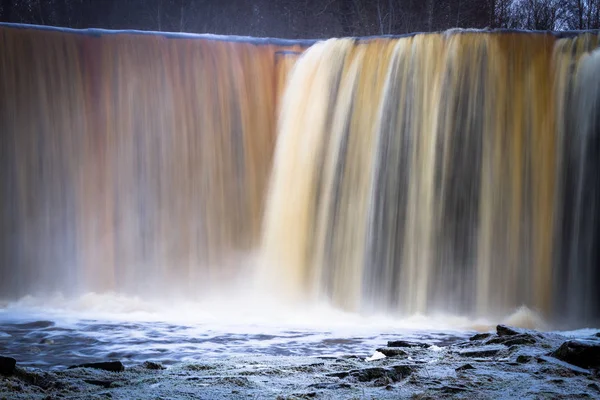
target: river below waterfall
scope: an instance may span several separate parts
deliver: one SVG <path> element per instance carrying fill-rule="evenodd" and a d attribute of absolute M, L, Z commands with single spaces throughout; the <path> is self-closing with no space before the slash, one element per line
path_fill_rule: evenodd
<path fill-rule="evenodd" d="M 306 310 L 270 310 L 262 320 L 240 304 L 237 314 L 233 308 L 206 309 L 206 304 L 196 304 L 196 313 L 191 313 L 191 304 L 178 305 L 169 313 L 149 309 L 151 304 L 132 299 L 117 301 L 109 296 L 91 296 L 60 302 L 55 299 L 44 302 L 31 298 L 1 306 L 0 315 L 0 369 L 7 357 L 17 359 L 17 368 L 7 376 L 0 375 L 0 399 L 105 399 L 151 398 L 156 399 L 213 399 L 217 398 L 290 399 L 320 398 L 324 399 L 467 398 L 551 398 L 590 398 L 600 394 L 600 376 L 597 370 L 568 364 L 550 355 L 568 341 L 591 343 L 591 352 L 600 350 L 600 333 L 596 328 L 565 332 L 544 332 L 514 328 L 496 328 L 484 322 L 454 317 L 387 319 L 345 314 L 323 307 Z M 532 321 L 531 313 L 521 310 L 506 320 L 526 325 Z M 116 362 L 120 370 L 110 372 L 89 363 Z"/>
<path fill-rule="evenodd" d="M 149 360 L 168 365 L 179 363 L 222 359 L 226 357 L 254 355 L 279 356 L 339 356 L 351 354 L 365 358 L 371 355 L 376 347 L 401 335 L 409 340 L 442 347 L 464 340 L 474 333 L 474 329 L 465 329 L 466 322 L 462 319 L 437 321 L 430 318 L 416 317 L 401 320 L 368 318 L 321 309 L 321 316 L 311 323 L 306 322 L 308 314 L 317 315 L 316 309 L 299 312 L 292 311 L 269 322 L 246 313 L 246 319 L 231 314 L 231 310 L 200 312 L 184 311 L 176 318 L 172 315 L 137 310 L 119 311 L 77 310 L 29 304 L 20 303 L 7 305 L 0 310 L 0 353 L 17 358 L 21 365 L 46 369 L 63 369 L 67 366 L 110 359 L 120 360 L 127 365 L 137 365 Z M 457 328 L 450 326 L 458 321 L 464 326 Z M 181 310 L 182 306 L 174 307 Z"/>
<path fill-rule="evenodd" d="M 497 322 L 532 328 L 541 328 L 544 322 L 527 309 L 521 309 L 509 317 L 497 320 L 476 320 L 448 315 L 400 317 L 368 316 L 344 312 L 322 305 L 296 307 L 277 305 L 268 299 L 232 299 L 225 296 L 202 302 L 176 302 L 167 304 L 114 294 L 88 294 L 77 298 L 50 297 L 46 298 L 27 297 L 17 302 L 4 304 L 0 311 L 0 352 L 4 355 L 18 358 L 21 365 L 49 369 L 61 369 L 71 365 L 116 359 L 127 365 L 137 365 L 149 360 L 168 365 L 251 355 L 312 357 L 353 355 L 365 358 L 371 356 L 377 347 L 400 336 L 404 339 L 442 348 L 464 341 L 476 333 L 493 330 Z M 582 328 L 567 335 L 585 336 L 596 331 Z"/>

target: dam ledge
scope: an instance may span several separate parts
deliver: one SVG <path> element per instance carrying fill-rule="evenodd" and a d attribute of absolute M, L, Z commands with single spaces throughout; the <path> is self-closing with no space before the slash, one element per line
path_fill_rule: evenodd
<path fill-rule="evenodd" d="M 168 39 L 190 39 L 246 43 L 258 45 L 266 45 L 287 46 L 298 45 L 307 47 L 316 43 L 332 39 L 350 38 L 360 42 L 367 42 L 379 39 L 396 39 L 413 37 L 418 35 L 437 34 L 443 34 L 447 35 L 465 33 L 496 34 L 509 34 L 513 33 L 524 34 L 549 35 L 558 38 L 571 38 L 585 33 L 600 34 L 599 29 L 585 30 L 549 31 L 535 30 L 485 28 L 481 29 L 461 28 L 453 28 L 443 31 L 421 32 L 415 32 L 400 34 L 347 37 L 342 36 L 337 37 L 314 39 L 290 39 L 270 37 L 260 37 L 203 33 L 170 32 L 128 29 L 121 30 L 115 29 L 93 28 L 86 28 L 80 29 L 55 26 L 0 22 L 0 28 L 7 28 L 37 30 L 53 32 L 59 32 L 94 37 L 116 35 L 161 36 Z"/>

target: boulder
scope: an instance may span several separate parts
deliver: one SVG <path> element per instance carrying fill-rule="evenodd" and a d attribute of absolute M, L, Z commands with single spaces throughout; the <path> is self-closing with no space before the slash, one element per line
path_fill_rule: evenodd
<path fill-rule="evenodd" d="M 374 367 L 358 369 L 327 374 L 330 376 L 341 378 L 341 379 L 351 377 L 361 382 L 367 382 L 382 379 L 382 378 L 387 379 L 393 382 L 397 382 L 411 374 L 413 371 L 412 367 L 408 365 L 395 365 L 388 368 L 380 367 Z"/>
<path fill-rule="evenodd" d="M 453 395 L 469 390 L 465 387 L 467 386 L 456 384 L 458 385 L 445 385 L 437 389 L 443 393 L 451 395 Z"/>
<path fill-rule="evenodd" d="M 530 362 L 532 358 L 532 356 L 528 355 L 520 355 L 516 357 L 516 362 L 522 364 Z"/>
<path fill-rule="evenodd" d="M 488 344 L 502 344 L 506 346 L 521 345 L 532 345 L 537 342 L 536 338 L 532 335 L 528 333 L 522 333 L 518 334 L 505 336 L 500 336 L 493 338 L 486 342 Z"/>
<path fill-rule="evenodd" d="M 371 368 L 367 368 L 361 369 L 350 375 L 354 376 L 361 382 L 366 382 L 375 380 L 381 378 L 388 377 L 394 381 L 395 381 L 395 374 L 391 371 L 387 369 L 378 367 Z"/>
<path fill-rule="evenodd" d="M 496 331 L 498 336 L 509 336 L 516 335 L 523 332 L 519 332 L 516 328 L 509 327 L 505 325 L 497 325 Z"/>
<path fill-rule="evenodd" d="M 89 384 L 99 386 L 106 388 L 110 388 L 110 387 L 113 382 L 114 381 L 106 380 L 86 379 L 83 380 L 83 381 Z"/>
<path fill-rule="evenodd" d="M 551 353 L 551 356 L 568 363 L 583 368 L 600 368 L 600 343 L 588 340 L 568 340 L 561 345 L 558 349 Z"/>
<path fill-rule="evenodd" d="M 143 367 L 150 370 L 161 370 L 165 369 L 165 367 L 159 363 L 148 361 L 147 361 L 143 363 Z"/>
<path fill-rule="evenodd" d="M 489 338 L 491 335 L 491 333 L 479 333 L 481 334 L 476 334 L 469 339 L 470 341 L 483 340 Z"/>
<path fill-rule="evenodd" d="M 401 340 L 398 340 L 394 341 L 388 341 L 387 346 L 388 347 L 400 347 L 407 348 L 414 347 L 427 348 L 431 345 L 425 343 L 413 342 Z"/>
<path fill-rule="evenodd" d="M 0 374 L 6 375 L 10 375 L 14 373 L 15 372 L 16 364 L 16 359 L 9 357 L 0 356 Z"/>
<path fill-rule="evenodd" d="M 481 357 L 483 358 L 496 356 L 499 351 L 503 349 L 502 347 L 492 346 L 483 346 L 479 347 L 460 351 L 457 353 L 462 356 L 469 357 Z"/>
<path fill-rule="evenodd" d="M 391 348 L 388 347 L 384 348 L 379 348 L 375 351 L 382 353 L 387 357 L 405 357 L 409 355 L 405 352 L 405 351 L 398 348 Z"/>
<path fill-rule="evenodd" d="M 342 382 L 340 383 L 336 383 L 324 382 L 322 383 L 318 383 L 312 384 L 309 386 L 310 388 L 323 389 L 331 390 L 352 388 L 350 384 Z"/>
<path fill-rule="evenodd" d="M 474 369 L 476 368 L 471 365 L 472 364 L 465 364 L 455 369 L 456 372 L 459 372 Z"/>

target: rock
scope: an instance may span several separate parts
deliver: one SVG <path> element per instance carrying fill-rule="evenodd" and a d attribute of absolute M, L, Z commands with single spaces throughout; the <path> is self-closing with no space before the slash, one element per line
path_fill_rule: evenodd
<path fill-rule="evenodd" d="M 16 367 L 14 373 L 16 377 L 23 382 L 25 382 L 30 385 L 36 386 L 44 390 L 51 388 L 61 388 L 64 384 L 56 380 L 56 376 L 50 373 L 37 370 L 30 370 L 22 368 Z"/>
<path fill-rule="evenodd" d="M 551 353 L 551 356 L 568 363 L 583 368 L 596 368 L 600 367 L 600 344 L 594 341 L 584 340 L 568 340 L 561 345 L 558 349 Z"/>
<path fill-rule="evenodd" d="M 521 364 L 530 362 L 532 358 L 531 356 L 527 355 L 519 355 L 516 360 L 518 362 L 516 363 L 521 363 Z"/>
<path fill-rule="evenodd" d="M 452 386 L 448 385 L 440 387 L 439 389 L 440 391 L 447 394 L 455 394 L 469 390 L 466 387 L 457 385 Z"/>
<path fill-rule="evenodd" d="M 335 372 L 327 374 L 329 376 L 336 377 L 342 379 L 348 377 L 354 370 L 350 370 L 352 371 L 345 371 Z"/>
<path fill-rule="evenodd" d="M 164 366 L 159 363 L 148 361 L 147 361 L 143 363 L 143 367 L 150 370 L 164 370 L 165 368 Z"/>
<path fill-rule="evenodd" d="M 16 359 L 9 357 L 0 356 L 0 374 L 6 375 L 10 375 L 14 373 L 15 372 L 16 364 Z"/>
<path fill-rule="evenodd" d="M 600 393 L 600 387 L 595 383 L 591 383 L 587 385 L 587 387 Z"/>
<path fill-rule="evenodd" d="M 599 338 L 600 338 L 600 332 L 598 332 L 594 335 Z"/>
<path fill-rule="evenodd" d="M 84 379 L 84 382 L 94 385 L 99 386 L 106 388 L 109 388 L 113 382 L 109 380 L 100 380 L 88 379 Z"/>
<path fill-rule="evenodd" d="M 506 346 L 521 345 L 532 345 L 537 342 L 536 338 L 530 334 L 526 333 L 522 333 L 524 334 L 520 334 L 505 336 L 499 336 L 495 338 L 491 339 L 486 342 L 488 344 L 502 344 Z"/>
<path fill-rule="evenodd" d="M 496 331 L 498 336 L 510 336 L 519 334 L 520 332 L 514 328 L 506 326 L 507 325 L 497 325 Z"/>
<path fill-rule="evenodd" d="M 91 368 L 103 370 L 113 372 L 121 372 L 125 369 L 123 365 L 120 361 L 110 361 L 112 362 L 107 362 L 89 363 L 73 366 L 68 367 L 68 369 L 81 368 Z"/>
<path fill-rule="evenodd" d="M 343 355 L 338 357 L 334 356 L 333 357 L 333 358 L 348 359 L 358 359 L 362 358 L 356 355 Z"/>
<path fill-rule="evenodd" d="M 586 369 L 577 366 L 563 361 L 553 357 L 541 355 L 542 356 L 538 356 L 538 363 L 545 362 L 561 368 L 566 371 L 567 369 L 571 374 L 584 375 L 590 375 L 590 371 Z"/>
<path fill-rule="evenodd" d="M 413 367 L 409 365 L 393 365 L 391 368 L 394 370 L 399 377 L 399 379 L 402 379 L 410 375 L 413 371 Z"/>
<path fill-rule="evenodd" d="M 386 378 L 393 382 L 399 381 L 412 373 L 412 368 L 407 365 L 396 365 L 389 368 L 379 367 L 374 367 L 331 373 L 327 375 L 340 378 L 352 377 L 361 382 L 367 382 L 376 380 Z"/>
<path fill-rule="evenodd" d="M 390 371 L 384 368 L 375 367 L 373 368 L 367 368 L 359 370 L 357 373 L 353 374 L 357 379 L 358 381 L 362 382 L 366 382 L 371 381 L 382 378 L 389 377 L 393 381 L 395 381 L 395 374 L 391 373 L 390 375 Z"/>
<path fill-rule="evenodd" d="M 293 394 L 294 399 L 295 398 L 302 399 L 306 399 L 313 398 L 317 396 L 317 392 L 310 392 L 306 393 L 297 393 Z"/>
<path fill-rule="evenodd" d="M 379 348 L 375 351 L 382 353 L 387 357 L 405 357 L 409 355 L 403 350 L 396 348 Z"/>
<path fill-rule="evenodd" d="M 220 379 L 221 382 L 223 382 L 241 387 L 248 387 L 252 386 L 252 384 L 248 378 L 242 377 L 238 377 L 235 376 L 231 377 L 225 377 Z"/>
<path fill-rule="evenodd" d="M 479 333 L 481 334 L 476 334 L 469 339 L 470 341 L 483 340 L 488 338 L 492 335 L 489 333 Z"/>
<path fill-rule="evenodd" d="M 10 382 L 8 382 L 5 387 L 11 391 L 14 392 L 21 392 L 23 391 L 23 387 L 21 385 Z"/>
<path fill-rule="evenodd" d="M 321 389 L 331 389 L 329 390 L 342 389 L 350 388 L 352 387 L 350 384 L 346 383 L 330 383 L 326 382 L 328 383 L 316 383 L 309 386 L 310 388 Z"/>
<path fill-rule="evenodd" d="M 455 369 L 456 372 L 459 372 L 469 370 L 476 369 L 470 364 L 465 364 Z"/>
<path fill-rule="evenodd" d="M 402 340 L 397 340 L 395 341 L 388 341 L 387 346 L 388 347 L 398 347 L 409 348 L 414 347 L 427 348 L 431 345 L 425 343 L 413 342 L 406 341 Z"/>
<path fill-rule="evenodd" d="M 54 344 L 54 340 L 49 338 L 45 338 L 43 339 L 38 343 L 41 344 L 46 344 L 50 345 Z"/>
<path fill-rule="evenodd" d="M 187 365 L 185 368 L 192 371 L 204 371 L 213 369 L 216 367 L 209 365 L 197 364 L 193 364 L 191 365 Z"/>
<path fill-rule="evenodd" d="M 469 349 L 458 352 L 459 355 L 467 357 L 491 357 L 496 355 L 502 348 L 500 347 L 488 347 L 485 346 L 477 348 Z"/>

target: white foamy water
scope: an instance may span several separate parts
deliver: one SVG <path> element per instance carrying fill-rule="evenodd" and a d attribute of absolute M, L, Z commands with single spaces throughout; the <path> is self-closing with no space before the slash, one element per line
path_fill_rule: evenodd
<path fill-rule="evenodd" d="M 150 301 L 114 294 L 96 294 L 90 293 L 77 298 L 66 298 L 58 295 L 51 298 L 26 297 L 16 302 L 5 304 L 0 309 L 0 353 L 18 358 L 20 364 L 48 368 L 60 368 L 70 365 L 118 358 L 126 364 L 136 364 L 147 360 L 158 361 L 167 365 L 179 362 L 193 362 L 253 354 L 289 356 L 325 356 L 356 355 L 364 358 L 372 355 L 377 347 L 385 346 L 388 340 L 402 339 L 430 343 L 433 351 L 466 339 L 476 331 L 492 330 L 495 322 L 448 316 L 426 317 L 417 315 L 404 318 L 369 316 L 347 313 L 322 305 L 295 307 L 278 303 L 267 298 L 253 299 L 231 296 L 216 296 L 201 302 L 180 302 Z M 528 327 L 535 319 L 530 311 L 521 308 L 508 321 L 524 323 Z M 591 330 L 569 331 L 571 337 L 591 332 Z"/>

